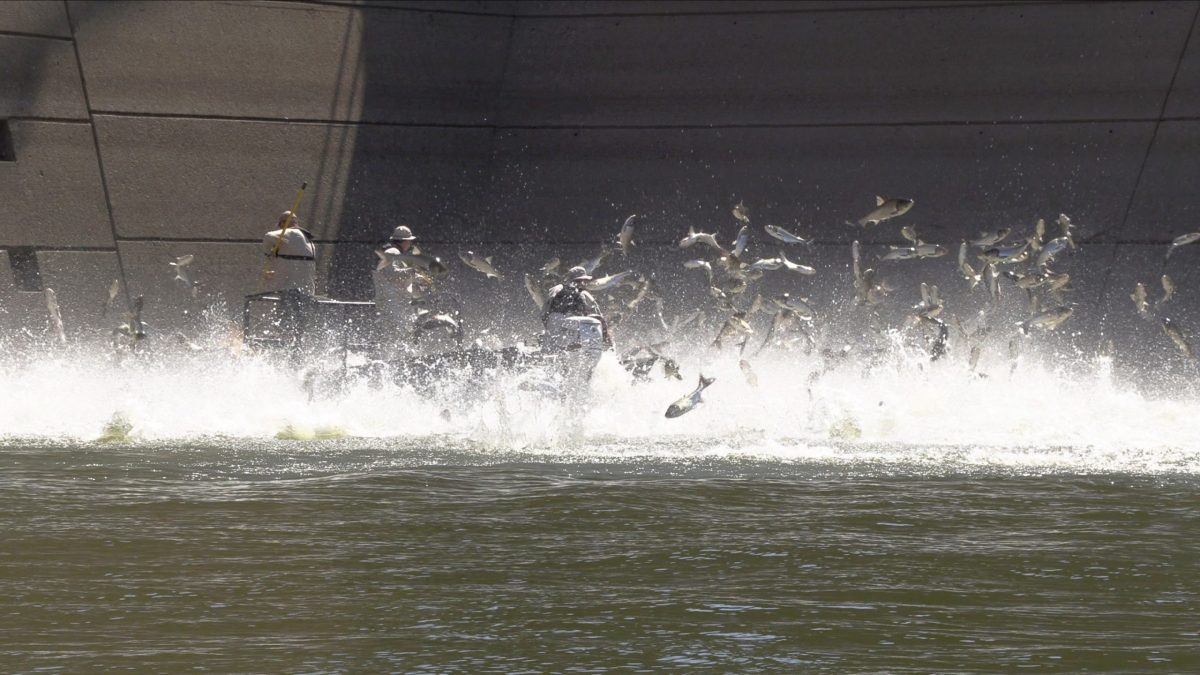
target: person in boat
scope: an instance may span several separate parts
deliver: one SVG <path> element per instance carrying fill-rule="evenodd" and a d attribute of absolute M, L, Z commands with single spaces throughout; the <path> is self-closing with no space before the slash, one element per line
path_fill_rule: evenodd
<path fill-rule="evenodd" d="M 299 353 L 295 348 L 300 344 L 309 312 L 316 296 L 316 251 L 312 233 L 302 228 L 298 217 L 292 211 L 285 211 L 279 217 L 276 229 L 267 232 L 263 239 L 264 266 L 258 289 L 276 295 L 279 299 L 279 312 L 278 325 L 281 338 L 294 354 Z"/>
<path fill-rule="evenodd" d="M 316 252 L 312 234 L 301 227 L 298 216 L 287 210 L 279 217 L 277 228 L 266 233 L 263 239 L 263 250 L 266 260 L 262 281 L 265 291 L 296 291 L 308 296 L 315 296 Z"/>
<path fill-rule="evenodd" d="M 381 341 L 385 357 L 390 360 L 410 353 L 413 346 L 412 326 L 420 310 L 428 304 L 433 290 L 435 270 L 425 269 L 419 266 L 418 262 L 426 260 L 416 243 L 417 239 L 409 225 L 401 225 L 396 227 L 381 248 L 376 250 L 377 264 L 372 275 L 376 308 L 381 324 Z"/>
<path fill-rule="evenodd" d="M 576 266 L 569 269 L 565 282 L 554 287 L 550 291 L 542 312 L 542 319 L 547 335 L 553 335 L 560 331 L 564 320 L 570 317 L 591 317 L 599 320 L 603 334 L 605 346 L 612 347 L 612 343 L 608 328 L 598 303 L 586 288 L 586 283 L 592 279 L 583 266 Z"/>

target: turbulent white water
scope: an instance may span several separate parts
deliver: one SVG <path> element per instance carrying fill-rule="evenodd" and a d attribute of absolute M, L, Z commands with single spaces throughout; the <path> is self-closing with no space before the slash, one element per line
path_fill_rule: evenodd
<path fill-rule="evenodd" d="M 660 375 L 639 384 L 610 355 L 601 363 L 578 410 L 564 404 L 557 395 L 523 388 L 510 376 L 490 382 L 450 376 L 430 391 L 331 374 L 321 377 L 312 397 L 299 373 L 258 356 L 232 354 L 219 348 L 203 352 L 155 353 L 114 362 L 106 353 L 49 353 L 33 359 L 7 359 L 0 371 L 0 442 L 94 443 L 121 417 L 133 426 L 125 442 L 161 445 L 200 439 L 230 444 L 252 439 L 287 445 L 274 439 L 285 429 L 304 439 L 320 433 L 375 440 L 427 438 L 431 446 L 452 439 L 498 457 L 517 452 L 533 457 L 616 460 L 638 457 L 685 459 L 719 457 L 803 462 L 1005 467 L 1037 471 L 1128 471 L 1152 473 L 1200 473 L 1200 401 L 1190 395 L 1155 397 L 1115 380 L 1107 360 L 1099 357 L 1063 370 L 1036 358 L 979 363 L 985 378 L 973 375 L 960 354 L 935 363 L 897 353 L 870 363 L 849 359 L 809 378 L 824 365 L 819 356 L 787 353 L 764 354 L 752 360 L 758 386 L 752 386 L 739 366 L 735 348 L 724 354 L 707 351 L 679 359 L 685 380 L 669 380 Z M 700 370 L 717 380 L 704 394 L 705 403 L 682 418 L 664 418 L 666 406 L 692 389 Z"/>

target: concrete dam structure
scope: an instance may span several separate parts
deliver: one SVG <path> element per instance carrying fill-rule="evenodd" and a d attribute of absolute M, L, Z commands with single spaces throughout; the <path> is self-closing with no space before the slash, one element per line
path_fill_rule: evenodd
<path fill-rule="evenodd" d="M 817 243 L 795 255 L 820 271 L 804 292 L 826 306 L 853 299 L 849 245 L 856 238 L 872 253 L 901 242 L 899 224 L 914 224 L 922 238 L 956 252 L 960 241 L 1003 226 L 1027 233 L 1037 219 L 1069 214 L 1081 248 L 1055 267 L 1071 273 L 1073 316 L 1060 340 L 1086 350 L 1107 338 L 1156 344 L 1160 364 L 1180 363 L 1157 323 L 1140 319 L 1128 295 L 1140 280 L 1157 295 L 1159 275 L 1168 270 L 1180 289 L 1170 308 L 1175 324 L 1200 334 L 1200 248 L 1179 250 L 1165 267 L 1165 249 L 1175 236 L 1200 229 L 1200 37 L 1196 31 L 1200 2 L 505 2 L 9 2 L 0 4 L 0 319 L 3 331 L 46 331 L 44 288 L 54 288 L 72 340 L 107 334 L 115 319 L 103 309 L 112 280 L 120 280 L 122 300 L 144 295 L 150 325 L 175 326 L 188 299 L 171 281 L 171 259 L 193 253 L 203 302 L 235 317 L 262 270 L 261 240 L 305 180 L 309 186 L 298 215 L 317 240 L 320 292 L 342 299 L 371 299 L 372 250 L 399 224 L 411 225 L 425 246 L 453 266 L 447 291 L 473 300 L 464 309 L 472 326 L 486 326 L 501 314 L 514 334 L 538 328 L 520 277 L 555 255 L 567 262 L 591 257 L 631 212 L 641 216 L 636 249 L 619 266 L 654 272 L 680 302 L 705 295 L 701 278 L 683 269 L 677 243 L 690 226 L 731 240 L 739 227 L 729 210 L 741 201 L 750 209 L 759 254 L 775 254 L 760 226 L 775 223 Z M 935 282 L 964 311 L 972 293 L 950 259 L 900 262 L 889 269 L 902 310 L 913 304 L 919 281 Z M 874 207 L 876 195 L 914 198 L 917 206 L 903 219 L 865 228 L 848 226 Z M 493 255 L 505 278 L 492 281 L 460 264 L 457 253 L 470 249 Z"/>

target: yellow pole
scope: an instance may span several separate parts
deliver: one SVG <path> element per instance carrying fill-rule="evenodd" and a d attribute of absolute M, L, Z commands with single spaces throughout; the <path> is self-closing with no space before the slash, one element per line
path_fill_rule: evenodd
<path fill-rule="evenodd" d="M 273 271 L 271 268 L 273 259 L 277 256 L 282 244 L 284 234 L 289 227 L 298 209 L 307 186 L 307 181 L 304 181 L 297 195 L 292 209 L 288 211 L 279 235 L 271 253 L 264 264 L 264 269 L 259 284 L 260 289 L 267 279 L 272 275 Z"/>

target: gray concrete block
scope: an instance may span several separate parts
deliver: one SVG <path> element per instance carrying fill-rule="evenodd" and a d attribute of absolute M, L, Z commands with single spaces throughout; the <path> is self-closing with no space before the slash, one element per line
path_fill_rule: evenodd
<path fill-rule="evenodd" d="M 595 242 L 614 238 L 626 214 L 642 214 L 640 237 L 647 242 L 676 243 L 692 225 L 729 243 L 739 229 L 730 209 L 741 200 L 749 207 L 756 237 L 764 237 L 761 226 L 769 223 L 824 241 L 900 242 L 899 226 L 913 223 L 926 241 L 956 245 L 962 239 L 998 227 L 1029 229 L 1037 218 L 1069 213 L 1080 226 L 1080 238 L 1110 231 L 1121 221 L 1152 129 L 1151 123 L 1093 124 L 679 130 L 505 130 L 497 137 L 498 172 L 492 221 L 498 240 L 503 226 L 523 241 Z M 845 225 L 873 210 L 875 194 L 916 199 L 916 206 L 905 216 L 867 229 Z"/>
<path fill-rule="evenodd" d="M 1195 116 L 1200 115 L 1200 29 L 1200 25 L 1195 25 L 1192 31 L 1192 36 L 1184 54 L 1165 110 L 1165 117 Z M 1200 24 L 1200 14 L 1194 22 Z M 1198 5 L 1193 4 L 1194 11 Z"/>
<path fill-rule="evenodd" d="M 25 121 L 10 122 L 17 161 L 0 163 L 0 221 L 0 246 L 25 246 L 112 247 L 113 240 L 104 199 L 90 126 L 85 123 L 53 123 Z"/>
<path fill-rule="evenodd" d="M 479 129 L 447 129 L 114 117 L 100 116 L 97 124 L 118 231 L 122 237 L 258 239 L 275 224 L 278 214 L 292 205 L 301 181 L 310 182 L 300 210 L 302 225 L 320 239 L 380 242 L 401 222 L 409 222 L 422 238 L 454 236 L 479 227 L 481 192 L 487 181 L 491 131 Z"/>
<path fill-rule="evenodd" d="M 0 35 L 0 63 L 4 63 L 4 76 L 0 78 L 0 119 L 10 117 L 43 117 L 87 119 L 87 112 L 72 44 L 62 40 L 20 36 Z"/>
<path fill-rule="evenodd" d="M 63 4 L 59 2 L 50 2 L 43 0 L 10 0 L 0 4 L 0 31 L 59 37 L 70 37 L 70 29 Z"/>
<path fill-rule="evenodd" d="M 692 15 L 573 18 L 523 18 L 516 23 L 500 118 L 505 125 L 716 125 L 885 123 L 898 121 L 1049 120 L 1157 117 L 1194 12 L 1192 3 L 1120 3 L 1099 5 L 1043 4 L 787 14 Z"/>
<path fill-rule="evenodd" d="M 503 63 L 510 18 L 405 12 L 377 8 L 285 3 L 130 2 L 70 3 L 92 104 L 95 110 L 305 119 L 476 124 L 490 119 Z"/>
<path fill-rule="evenodd" d="M 115 307 L 106 313 L 105 309 L 111 284 L 120 277 L 115 251 L 39 251 L 37 255 L 43 288 L 54 288 L 63 320 L 64 330 L 70 341 L 108 340 L 110 328 L 123 320 L 126 308 L 123 295 L 118 297 Z"/>
<path fill-rule="evenodd" d="M 1169 241 L 1180 234 L 1200 230 L 1200 207 L 1195 198 L 1195 188 L 1200 182 L 1200 122 L 1165 122 L 1159 127 L 1152 150 L 1148 158 L 1125 226 L 1118 236 L 1122 239 L 1136 241 Z"/>
<path fill-rule="evenodd" d="M 811 12 L 881 10 L 915 7 L 924 8 L 935 6 L 954 7 L 981 3 L 987 0 L 959 2 L 908 0 L 883 1 L 825 0 L 582 0 L 575 1 L 536 0 L 526 0 L 514 4 L 518 16 L 640 15 L 651 14 L 669 15 L 708 14 L 791 13 Z"/>

